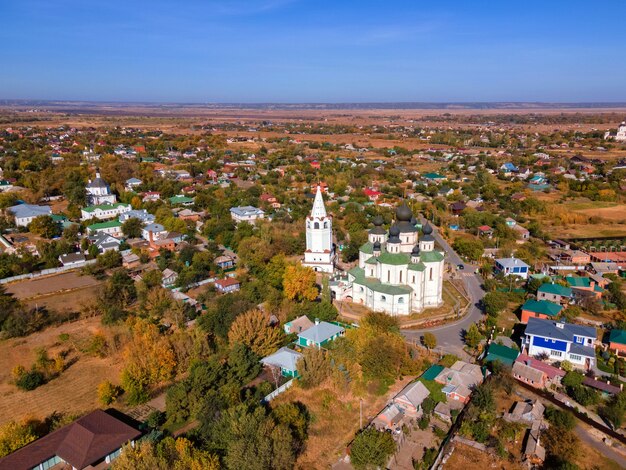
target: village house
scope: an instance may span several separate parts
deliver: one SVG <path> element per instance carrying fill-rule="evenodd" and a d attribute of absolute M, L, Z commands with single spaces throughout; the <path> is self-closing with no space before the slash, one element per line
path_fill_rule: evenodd
<path fill-rule="evenodd" d="M 282 376 L 290 378 L 294 378 L 299 376 L 297 368 L 298 361 L 304 356 L 300 353 L 295 351 L 287 347 L 282 347 L 276 352 L 261 359 L 261 363 L 266 366 L 279 368 Z"/>
<path fill-rule="evenodd" d="M 512 275 L 521 277 L 523 279 L 527 279 L 529 274 L 529 265 L 524 262 L 520 259 L 511 257 L 512 258 L 503 258 L 495 260 L 495 269 L 496 273 L 502 273 L 506 276 Z"/>
<path fill-rule="evenodd" d="M 214 264 L 218 267 L 223 270 L 227 270 L 233 268 L 234 266 L 234 259 L 230 256 L 226 255 L 222 255 L 217 257 L 214 259 Z"/>
<path fill-rule="evenodd" d="M 226 293 L 238 291 L 240 288 L 240 283 L 237 279 L 231 278 L 226 278 L 224 279 L 216 280 L 214 284 L 218 292 L 222 293 Z"/>
<path fill-rule="evenodd" d="M 466 403 L 469 401 L 473 389 L 483 381 L 484 377 L 480 366 L 462 361 L 457 361 L 449 368 L 445 368 L 436 376 L 435 381 L 443 385 L 442 391 L 449 400 L 454 400 Z"/>
<path fill-rule="evenodd" d="M 14 216 L 15 224 L 18 227 L 26 227 L 37 217 L 45 215 L 52 216 L 52 211 L 50 207 L 23 203 L 8 208 L 7 211 Z"/>
<path fill-rule="evenodd" d="M 149 213 L 144 209 L 134 209 L 120 214 L 119 219 L 120 222 L 124 222 L 132 218 L 135 218 L 139 220 L 143 223 L 148 224 L 155 222 L 155 216 Z"/>
<path fill-rule="evenodd" d="M 89 241 L 98 248 L 99 253 L 104 253 L 108 251 L 119 251 L 119 247 L 122 241 L 111 235 L 105 231 L 96 231 L 93 235 L 89 236 Z"/>
<path fill-rule="evenodd" d="M 558 317 L 563 307 L 560 304 L 551 302 L 544 300 L 539 300 L 529 299 L 521 306 L 521 316 L 520 321 L 524 324 L 528 323 L 528 319 L 532 317 L 546 319 L 554 319 Z"/>
<path fill-rule="evenodd" d="M 310 328 L 314 326 L 314 324 L 305 314 L 299 317 L 284 324 L 284 330 L 287 335 L 292 333 L 297 334 Z"/>
<path fill-rule="evenodd" d="M 615 352 L 615 354 L 622 355 L 626 355 L 626 331 L 618 329 L 611 329 L 609 336 L 609 349 Z"/>
<path fill-rule="evenodd" d="M 133 177 L 125 181 L 125 189 L 130 192 L 134 192 L 136 188 L 138 188 L 143 183 L 142 180 Z"/>
<path fill-rule="evenodd" d="M 344 335 L 345 331 L 343 327 L 324 321 L 320 321 L 316 319 L 315 324 L 311 327 L 301 332 L 297 333 L 298 337 L 297 344 L 303 347 L 315 347 L 319 349 L 326 346 L 330 342 L 339 337 Z"/>
<path fill-rule="evenodd" d="M 263 210 L 256 208 L 252 206 L 241 206 L 239 207 L 233 207 L 230 209 L 231 217 L 237 224 L 243 222 L 247 222 L 251 224 L 255 224 L 257 220 L 265 218 L 265 213 Z"/>
<path fill-rule="evenodd" d="M 595 328 L 550 320 L 530 317 L 528 321 L 522 341 L 522 348 L 527 351 L 529 356 L 546 355 L 550 361 L 569 361 L 575 367 L 588 369 L 595 364 L 595 352 L 596 332 Z"/>
<path fill-rule="evenodd" d="M 549 283 L 543 283 L 539 288 L 537 292 L 537 300 L 544 300 L 552 302 L 563 305 L 570 303 L 572 298 L 572 289 L 568 287 L 563 286 L 559 284 Z"/>
<path fill-rule="evenodd" d="M 393 399 L 393 402 L 404 414 L 412 416 L 417 416 L 421 410 L 422 402 L 430 395 L 429 391 L 421 381 L 416 381 L 405 386 Z"/>
<path fill-rule="evenodd" d="M 90 468 L 108 468 L 110 463 L 118 457 L 122 451 L 122 447 L 127 444 L 134 446 L 135 440 L 140 437 L 142 433 L 114 416 L 119 412 L 96 410 L 82 417 L 70 424 L 62 427 L 0 459 L 0 468 L 16 470 L 47 469 L 67 466 L 79 470 Z"/>
<path fill-rule="evenodd" d="M 101 233 L 109 235 L 113 237 L 122 237 L 122 223 L 116 220 L 112 220 L 114 221 L 102 222 L 93 224 L 88 226 L 87 229 L 88 234 L 91 236 Z"/>
<path fill-rule="evenodd" d="M 565 376 L 566 372 L 559 368 L 553 366 L 524 354 L 520 354 L 513 365 L 512 373 L 515 378 L 532 386 L 539 389 L 546 388 L 551 385 L 560 385 L 561 379 Z"/>
<path fill-rule="evenodd" d="M 79 267 L 84 265 L 86 260 L 85 256 L 81 253 L 72 253 L 68 254 L 64 254 L 59 256 L 59 260 L 64 267 Z"/>
<path fill-rule="evenodd" d="M 161 282 L 163 287 L 165 288 L 169 288 L 174 286 L 175 285 L 178 278 L 178 273 L 168 268 L 166 268 L 162 273 L 162 278 Z"/>

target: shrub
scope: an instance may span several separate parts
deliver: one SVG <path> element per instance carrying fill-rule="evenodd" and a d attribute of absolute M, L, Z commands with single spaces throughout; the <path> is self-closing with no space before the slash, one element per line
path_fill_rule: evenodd
<path fill-rule="evenodd" d="M 28 372 L 24 372 L 16 381 L 17 387 L 23 390 L 30 391 L 35 389 L 45 383 L 45 379 L 44 374 L 37 370 L 32 370 Z"/>
<path fill-rule="evenodd" d="M 98 397 L 99 401 L 103 406 L 107 406 L 114 402 L 120 393 L 120 387 L 113 384 L 109 381 L 105 380 L 98 385 Z"/>

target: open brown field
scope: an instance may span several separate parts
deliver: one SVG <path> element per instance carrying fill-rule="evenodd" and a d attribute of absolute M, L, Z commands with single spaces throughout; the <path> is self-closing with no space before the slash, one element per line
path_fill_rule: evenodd
<path fill-rule="evenodd" d="M 81 275 L 77 272 L 70 272 L 57 275 L 16 282 L 7 285 L 6 290 L 17 298 L 21 300 L 29 299 L 60 292 L 67 292 L 76 289 L 80 289 L 99 285 L 101 282 L 91 276 Z"/>
<path fill-rule="evenodd" d="M 331 467 L 343 454 L 347 446 L 352 440 L 359 427 L 359 397 L 324 388 L 305 390 L 298 387 L 293 387 L 274 400 L 271 404 L 277 404 L 298 401 L 304 404 L 312 417 L 305 451 L 299 458 L 296 464 L 296 468 L 303 469 L 326 469 Z M 406 377 L 404 380 L 396 382 L 384 396 L 373 396 L 369 395 L 363 398 L 363 422 L 364 426 L 380 412 L 387 401 L 388 397 L 400 391 L 411 379 Z"/>
<path fill-rule="evenodd" d="M 26 417 L 43 418 L 54 412 L 73 414 L 79 414 L 97 407 L 97 387 L 100 382 L 106 379 L 116 383 L 119 379 L 121 364 L 117 352 L 105 358 L 91 357 L 79 351 L 80 345 L 87 340 L 95 333 L 103 331 L 98 318 L 90 318 L 47 329 L 24 338 L 15 338 L 0 342 L 0 425 L 10 420 L 19 420 Z M 18 365 L 29 368 L 35 359 L 35 351 L 41 347 L 47 348 L 50 358 L 61 351 L 68 351 L 68 362 L 75 361 L 58 377 L 32 391 L 22 391 L 12 384 L 11 370 Z M 70 339 L 63 341 L 58 337 L 62 334 L 68 334 Z"/>
<path fill-rule="evenodd" d="M 609 205 L 606 207 L 592 207 L 577 209 L 571 209 L 577 212 L 591 216 L 599 217 L 606 220 L 613 221 L 624 224 L 626 221 L 626 204 L 617 204 L 613 205 Z"/>

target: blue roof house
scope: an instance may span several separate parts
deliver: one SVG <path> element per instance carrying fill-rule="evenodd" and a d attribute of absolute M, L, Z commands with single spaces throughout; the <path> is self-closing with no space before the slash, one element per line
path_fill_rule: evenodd
<path fill-rule="evenodd" d="M 578 325 L 546 319 L 530 317 L 522 341 L 522 348 L 528 348 L 528 356 L 546 355 L 552 361 L 562 361 L 566 360 L 576 367 L 588 369 L 595 364 L 595 353 L 596 329 L 593 327 Z"/>
<path fill-rule="evenodd" d="M 340 336 L 344 336 L 345 330 L 343 327 L 327 322 L 316 320 L 315 325 L 299 333 L 298 334 L 297 345 L 304 347 L 316 347 L 319 349 L 326 346 L 330 342 Z"/>

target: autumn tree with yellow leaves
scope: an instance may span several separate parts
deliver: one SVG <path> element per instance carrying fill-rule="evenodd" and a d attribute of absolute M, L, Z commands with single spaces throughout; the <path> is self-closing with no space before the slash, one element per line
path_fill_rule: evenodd
<path fill-rule="evenodd" d="M 269 315 L 258 309 L 253 309 L 238 316 L 234 321 L 229 330 L 228 337 L 230 344 L 240 343 L 246 345 L 256 354 L 261 357 L 267 356 L 275 351 L 282 343 L 284 336 L 282 329 L 270 325 L 269 319 Z"/>
<path fill-rule="evenodd" d="M 123 355 L 125 362 L 121 379 L 122 385 L 127 395 L 127 401 L 131 404 L 137 404 L 147 401 L 149 387 L 172 379 L 176 365 L 175 354 L 168 339 L 160 334 L 157 326 L 145 320 L 138 318 L 133 318 L 128 321 L 131 333 L 131 340 L 126 347 Z"/>
<path fill-rule="evenodd" d="M 316 299 L 318 295 L 318 290 L 316 284 L 316 273 L 310 268 L 295 264 L 286 267 L 283 279 L 283 284 L 284 294 L 287 299 L 300 302 L 305 301 L 312 301 Z"/>

